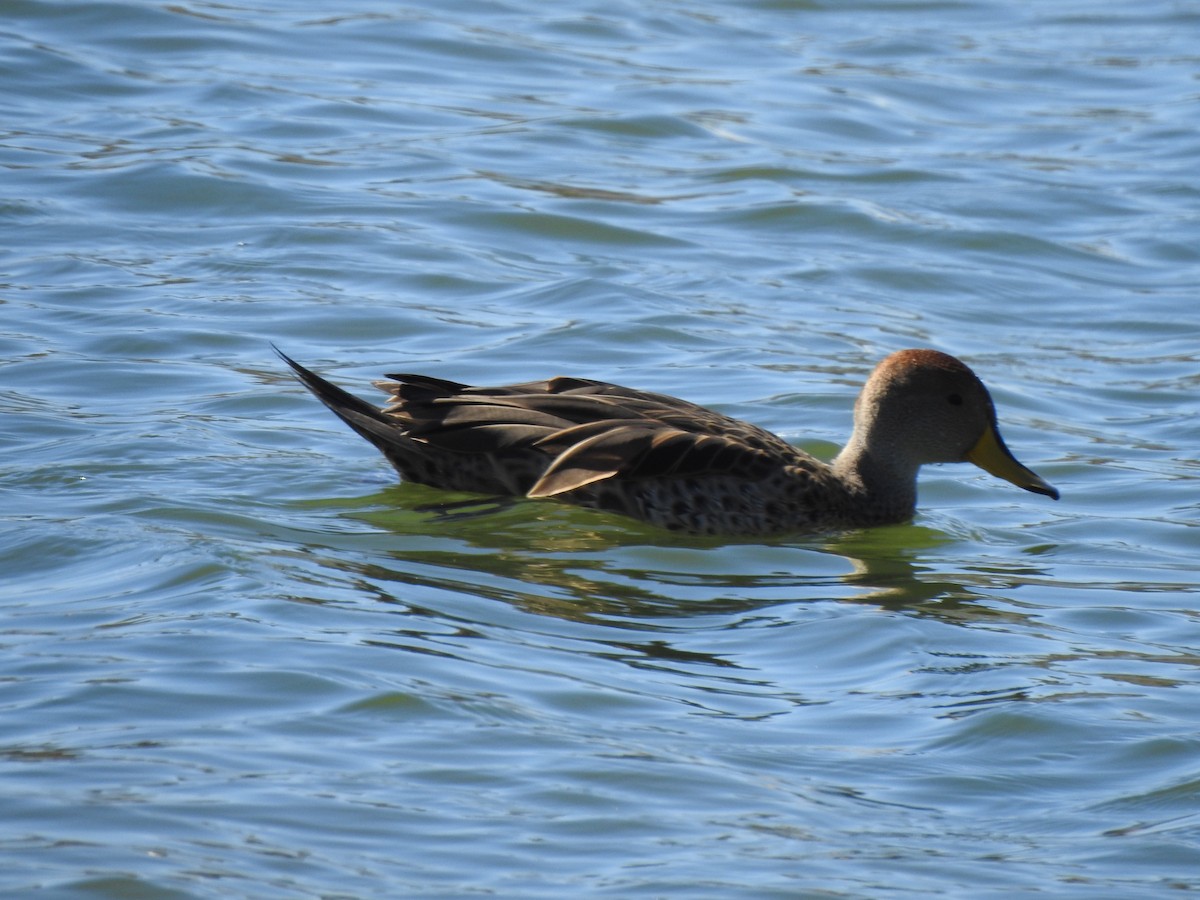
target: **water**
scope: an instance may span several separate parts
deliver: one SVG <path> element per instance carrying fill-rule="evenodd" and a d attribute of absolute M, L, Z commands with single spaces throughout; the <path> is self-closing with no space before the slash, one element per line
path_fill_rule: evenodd
<path fill-rule="evenodd" d="M 1190 3 L 754 2 L 181 3 L 7 1 L 0 25 L 0 453 L 0 634 L 0 893 L 51 898 L 400 897 L 1159 897 L 1200 890 L 1200 736 L 1197 731 L 1200 372 L 1197 9 Z M 399 369 L 491 384 L 569 372 L 674 393 L 756 421 L 825 456 L 847 435 L 856 388 L 879 357 L 905 346 L 935 346 L 965 358 L 992 388 L 1010 446 L 1064 494 L 1056 505 L 960 465 L 927 469 L 912 525 L 846 534 L 731 542 L 687 540 L 606 515 L 541 502 L 444 510 L 457 496 L 396 482 L 384 462 L 289 379 L 269 342 L 366 397 L 370 379 Z"/>

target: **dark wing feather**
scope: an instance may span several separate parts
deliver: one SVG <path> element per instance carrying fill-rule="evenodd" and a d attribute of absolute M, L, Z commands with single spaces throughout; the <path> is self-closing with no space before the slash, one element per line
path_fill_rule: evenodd
<path fill-rule="evenodd" d="M 416 402 L 426 402 L 436 397 L 452 396 L 470 390 L 468 385 L 429 376 L 410 374 L 393 374 L 386 377 L 392 381 L 375 381 L 374 385 L 393 394 L 396 398 Z"/>
<path fill-rule="evenodd" d="M 667 427 L 655 422 L 632 421 L 623 423 L 607 423 L 610 427 L 582 426 L 541 439 L 537 446 L 554 447 L 569 442 L 529 491 L 529 497 L 549 497 L 615 476 L 630 480 L 711 475 L 732 475 L 758 481 L 782 463 L 768 453 L 720 435 L 699 434 Z"/>
<path fill-rule="evenodd" d="M 456 382 L 415 374 L 395 374 L 375 384 L 391 396 L 382 411 L 329 383 L 278 351 L 307 388 L 354 430 L 380 448 L 406 476 L 436 484 L 446 477 L 445 451 L 456 455 L 454 484 L 465 489 L 494 490 L 532 485 L 528 496 L 543 497 L 564 493 L 618 475 L 622 480 L 685 477 L 723 474 L 755 480 L 809 457 L 763 429 L 679 399 L 593 380 L 567 377 L 496 387 L 472 387 Z"/>
<path fill-rule="evenodd" d="M 409 436 L 416 437 L 426 444 L 444 450 L 477 455 L 500 455 L 523 451 L 527 452 L 541 438 L 554 431 L 543 426 L 504 422 L 500 423 L 480 423 L 462 427 L 441 429 L 426 435 L 412 431 L 408 432 Z"/>
<path fill-rule="evenodd" d="M 529 496 L 553 496 L 609 478 L 640 479 L 734 473 L 749 478 L 762 478 L 773 466 L 784 465 L 804 455 L 771 432 L 676 398 L 593 380 L 565 377 L 498 387 L 465 387 L 457 383 L 412 375 L 391 375 L 394 381 L 376 383 L 393 395 L 386 414 L 402 423 L 407 435 L 435 447 L 458 452 L 501 455 L 541 470 Z"/>

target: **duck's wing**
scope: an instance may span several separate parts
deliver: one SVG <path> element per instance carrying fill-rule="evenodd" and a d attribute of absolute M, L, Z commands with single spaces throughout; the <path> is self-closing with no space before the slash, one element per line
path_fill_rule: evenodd
<path fill-rule="evenodd" d="M 609 478 L 627 480 L 722 474 L 757 479 L 769 470 L 810 458 L 771 432 L 677 398 L 593 380 L 564 377 L 492 388 L 471 387 L 418 375 L 398 374 L 376 384 L 393 396 L 385 411 L 402 422 L 408 436 L 449 451 L 490 455 L 496 458 L 536 455 L 543 472 L 526 492 L 533 497 L 553 496 Z"/>
<path fill-rule="evenodd" d="M 751 424 L 672 396 L 587 379 L 563 377 L 498 387 L 473 387 L 418 375 L 396 374 L 374 384 L 392 396 L 384 411 L 433 433 L 441 423 L 452 426 L 485 421 L 493 414 L 498 422 L 518 417 L 512 410 L 524 410 L 524 421 L 560 428 L 635 420 L 646 423 L 657 423 L 690 433 L 726 437 L 746 446 L 786 456 L 800 452 L 777 435 Z M 470 413 L 464 407 L 477 407 Z"/>
<path fill-rule="evenodd" d="M 391 396 L 382 410 L 346 392 L 280 353 L 302 383 L 345 423 L 379 449 L 405 478 L 445 488 L 543 497 L 558 495 L 607 479 L 638 481 L 718 474 L 758 479 L 770 470 L 812 459 L 771 432 L 677 398 L 592 380 L 564 377 L 497 387 L 476 387 L 423 375 L 397 374 L 375 384 Z"/>
<path fill-rule="evenodd" d="M 584 424 L 557 432 L 539 440 L 537 446 L 553 455 L 553 460 L 542 476 L 528 491 L 529 497 L 550 497 L 610 478 L 628 482 L 717 475 L 734 476 L 758 481 L 773 471 L 794 462 L 792 455 L 781 457 L 724 435 L 685 431 L 656 420 L 630 420 Z"/>

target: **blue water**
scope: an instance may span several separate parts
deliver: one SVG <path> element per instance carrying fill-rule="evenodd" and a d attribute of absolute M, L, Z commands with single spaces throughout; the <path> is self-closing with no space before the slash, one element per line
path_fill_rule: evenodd
<path fill-rule="evenodd" d="M 1158 898 L 1200 891 L 1200 466 L 1200 56 L 1195 3 L 791 2 L 185 3 L 5 2 L 0 49 L 0 894 L 52 898 L 678 897 L 685 898 Z M 853 397 L 875 361 L 900 347 L 933 346 L 964 358 L 991 387 L 1009 446 L 1064 494 L 1057 504 L 960 465 L 927 468 L 913 524 L 859 532 L 728 542 L 682 538 L 612 516 L 541 501 L 499 505 L 407 484 L 288 377 L 270 342 L 365 398 L 384 372 L 413 371 L 486 384 L 573 373 L 676 394 L 754 421 L 827 458 L 848 435 Z"/>

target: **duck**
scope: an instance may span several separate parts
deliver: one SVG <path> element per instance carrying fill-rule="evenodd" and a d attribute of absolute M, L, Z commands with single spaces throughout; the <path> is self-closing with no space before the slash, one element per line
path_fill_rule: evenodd
<path fill-rule="evenodd" d="M 377 448 L 404 479 L 452 491 L 564 501 L 578 506 L 619 513 L 670 531 L 704 535 L 745 535 L 854 529 L 907 522 L 916 514 L 918 470 L 926 464 L 968 462 L 1027 491 L 1059 500 L 1059 491 L 1018 461 L 1001 438 L 994 403 L 985 385 L 965 363 L 947 353 L 927 348 L 893 351 L 874 368 L 855 401 L 852 436 L 831 462 L 824 462 L 765 429 L 676 397 L 568 375 L 497 387 L 473 386 L 426 375 L 392 374 L 372 383 L 390 397 L 380 408 L 322 378 L 275 348 L 301 384 L 349 427 Z"/>

